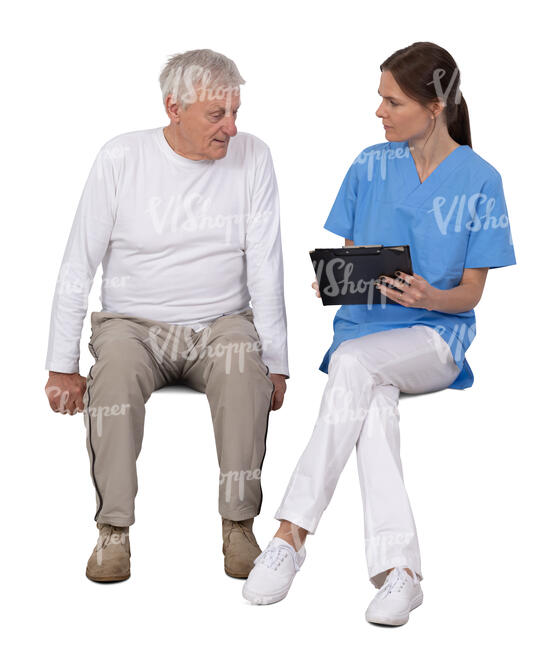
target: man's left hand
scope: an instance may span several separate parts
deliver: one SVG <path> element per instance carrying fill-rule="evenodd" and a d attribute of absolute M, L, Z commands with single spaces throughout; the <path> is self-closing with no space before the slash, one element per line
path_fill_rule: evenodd
<path fill-rule="evenodd" d="M 284 395 L 286 391 L 286 382 L 285 375 L 279 374 L 270 374 L 269 376 L 274 385 L 274 390 L 272 399 L 271 410 L 276 410 L 280 409 L 283 403 L 284 399 Z"/>

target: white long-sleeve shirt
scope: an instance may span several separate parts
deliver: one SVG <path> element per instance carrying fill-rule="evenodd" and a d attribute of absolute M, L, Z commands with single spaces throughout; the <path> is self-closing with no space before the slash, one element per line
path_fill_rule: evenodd
<path fill-rule="evenodd" d="M 230 139 L 226 156 L 218 160 L 193 161 L 172 151 L 160 127 L 118 135 L 104 144 L 96 157 L 79 202 L 60 270 L 52 307 L 46 369 L 66 373 L 78 372 L 81 333 L 88 306 L 88 298 L 97 268 L 101 261 L 103 269 L 101 299 L 103 310 L 202 329 L 222 315 L 239 312 L 251 306 L 262 349 L 262 359 L 271 372 L 288 376 L 287 323 L 284 296 L 278 189 L 270 151 L 266 144 L 251 134 L 240 132 Z"/>

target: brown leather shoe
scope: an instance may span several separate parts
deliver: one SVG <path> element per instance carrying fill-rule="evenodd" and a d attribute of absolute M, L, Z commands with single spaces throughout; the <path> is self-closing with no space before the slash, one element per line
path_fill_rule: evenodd
<path fill-rule="evenodd" d="M 98 582 L 111 582 L 127 580 L 130 576 L 130 550 L 129 527 L 123 527 L 102 523 L 96 523 L 100 533 L 97 543 L 87 563 L 86 576 L 91 580 Z"/>
<path fill-rule="evenodd" d="M 222 517 L 223 546 L 224 562 L 224 569 L 226 574 L 235 578 L 247 578 L 254 564 L 256 557 L 261 554 L 261 550 L 257 543 L 252 529 L 254 518 L 240 521 L 233 521 Z"/>

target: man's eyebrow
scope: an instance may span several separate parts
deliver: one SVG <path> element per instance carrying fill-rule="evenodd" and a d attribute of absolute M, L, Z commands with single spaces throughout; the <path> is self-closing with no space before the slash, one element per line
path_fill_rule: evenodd
<path fill-rule="evenodd" d="M 208 114 L 209 113 L 224 113 L 226 109 L 225 108 L 224 106 L 211 106 L 213 107 L 207 109 Z M 233 110 L 237 111 L 240 108 L 241 104 L 240 104 Z"/>
<path fill-rule="evenodd" d="M 219 105 L 215 105 L 208 108 L 208 112 L 217 111 L 222 111 L 224 112 L 226 107 L 224 106 Z M 236 108 L 235 110 L 239 110 L 237 109 L 240 108 L 241 104 L 239 104 Z"/>

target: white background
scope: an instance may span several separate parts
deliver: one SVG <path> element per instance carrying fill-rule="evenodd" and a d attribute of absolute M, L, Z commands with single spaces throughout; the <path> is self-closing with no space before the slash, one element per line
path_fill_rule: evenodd
<path fill-rule="evenodd" d="M 551 38 L 541 2 L 525 2 L 515 11 L 505 3 L 238 2 L 101 2 L 27 2 L 2 11 L 2 259 L 2 433 L 0 450 L 2 635 L 5 648 L 192 647 L 256 648 L 313 647 L 459 648 L 522 643 L 542 648 L 551 605 L 551 426 L 547 410 L 551 361 L 548 257 L 551 244 Z M 317 369 L 332 339 L 333 306 L 324 308 L 311 289 L 313 272 L 307 251 L 317 246 L 341 246 L 344 241 L 322 227 L 348 166 L 363 147 L 386 140 L 376 115 L 380 63 L 394 51 L 420 40 L 431 40 L 450 50 L 461 70 L 463 93 L 469 106 L 474 150 L 502 173 L 518 265 L 490 271 L 482 300 L 476 309 L 478 334 L 467 356 L 476 376 L 473 388 L 400 399 L 404 475 L 417 524 L 422 554 L 425 603 L 397 630 L 366 624 L 363 613 L 376 591 L 369 581 L 364 557 L 362 509 L 354 454 L 350 459 L 315 536 L 308 539 L 307 559 L 286 600 L 268 607 L 252 607 L 241 598 L 242 582 L 224 575 L 217 498 L 218 470 L 207 398 L 186 389 L 168 388 L 154 394 L 148 404 L 144 445 L 140 458 L 136 524 L 131 528 L 132 578 L 123 584 L 99 585 L 85 579 L 85 565 L 96 540 L 95 505 L 82 418 L 51 413 L 44 391 L 50 307 L 59 266 L 82 189 L 98 147 L 118 133 L 167 125 L 157 78 L 169 55 L 206 46 L 233 58 L 245 80 L 238 127 L 263 139 L 271 147 L 280 189 L 291 376 L 283 409 L 271 414 L 263 481 L 264 502 L 254 530 L 263 549 L 275 531 L 274 515 L 296 461 L 312 433 L 327 376 Z M 91 325 L 88 316 L 83 328 L 81 374 L 86 375 L 93 361 L 86 346 Z M 99 273 L 90 298 L 90 311 L 99 310 Z"/>

